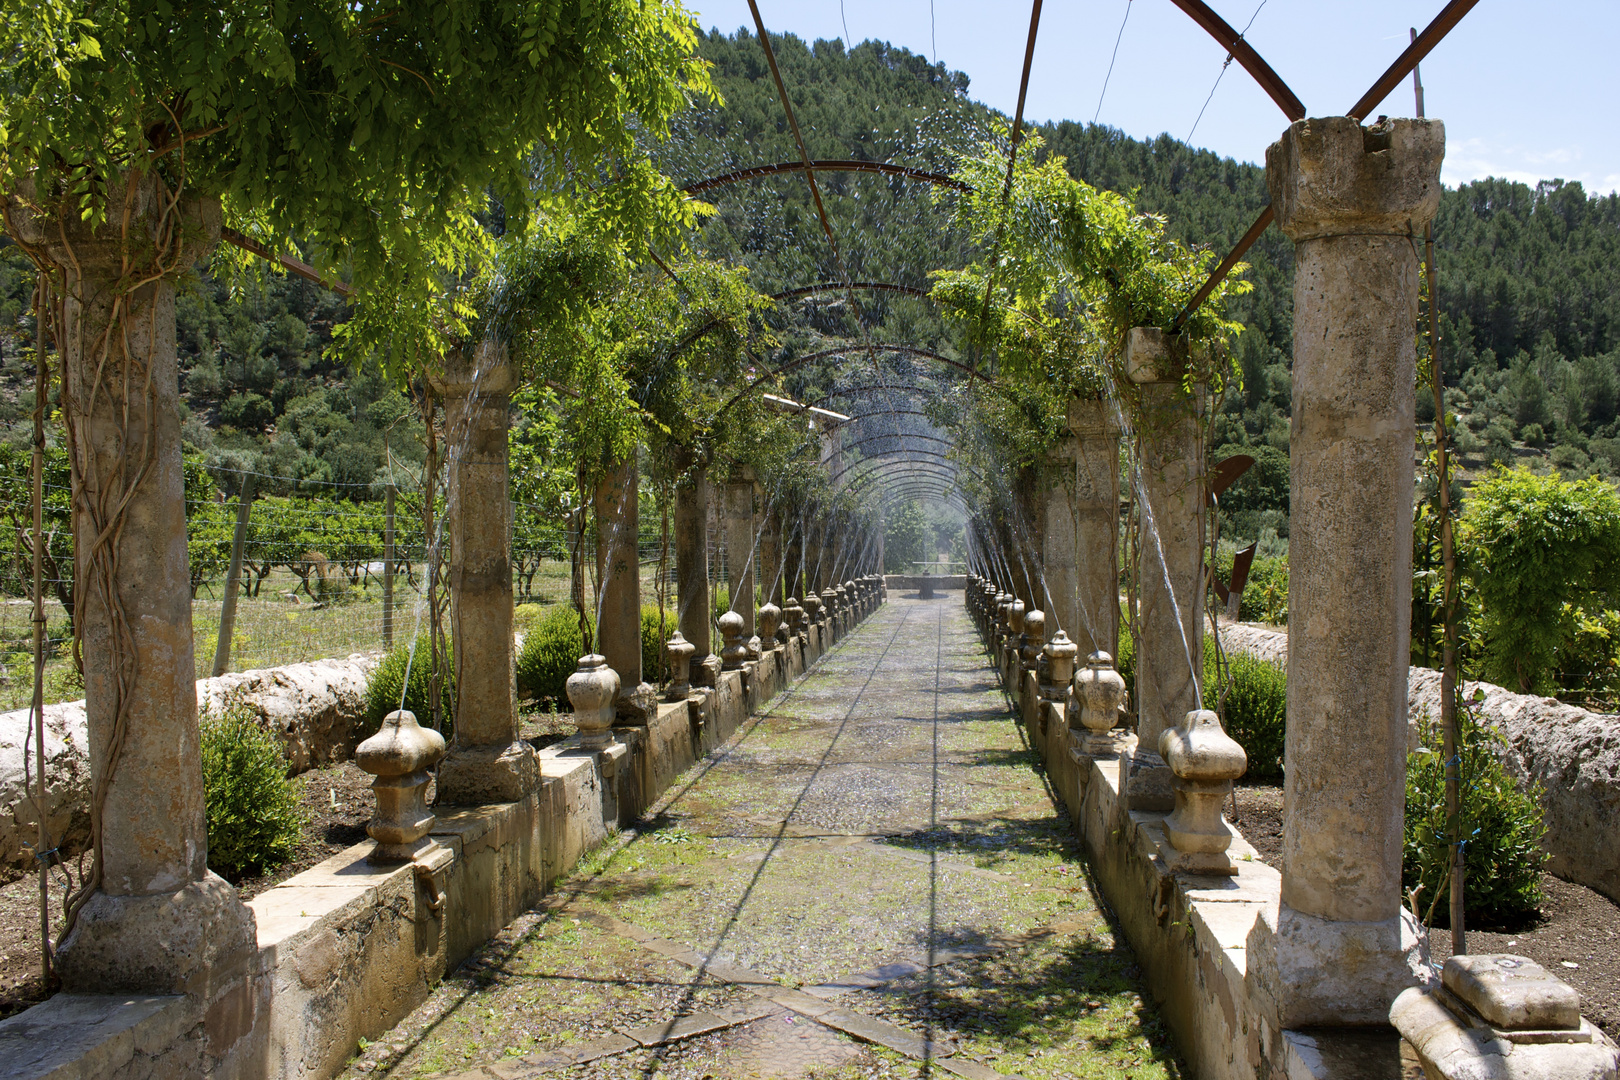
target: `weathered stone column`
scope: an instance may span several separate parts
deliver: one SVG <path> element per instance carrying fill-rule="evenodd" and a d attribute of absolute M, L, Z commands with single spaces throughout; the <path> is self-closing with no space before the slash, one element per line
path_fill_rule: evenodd
<path fill-rule="evenodd" d="M 706 532 L 710 488 L 706 468 L 700 466 L 692 469 L 684 482 L 676 485 L 674 521 L 676 556 L 678 623 L 680 634 L 693 647 L 692 665 L 700 665 L 711 653 L 711 617 L 709 585 L 709 564 Z"/>
<path fill-rule="evenodd" d="M 1083 656 L 1093 652 L 1118 653 L 1119 587 L 1118 559 L 1119 487 L 1119 428 L 1109 403 L 1099 399 L 1070 399 L 1067 419 L 1074 446 L 1073 496 L 1071 506 L 1075 571 L 1073 624 L 1063 625 Z M 1048 550 L 1052 549 L 1051 531 L 1065 524 L 1061 516 L 1048 511 Z M 1047 573 L 1050 580 L 1053 573 L 1049 559 Z"/>
<path fill-rule="evenodd" d="M 1291 482 L 1288 690 L 1281 907 L 1274 926 L 1264 917 L 1250 935 L 1248 980 L 1280 1027 L 1383 1023 L 1396 994 L 1425 977 L 1401 893 L 1412 535 L 1415 355 L 1413 331 L 1418 309 L 1418 260 L 1413 240 L 1438 209 L 1445 129 L 1438 121 L 1396 120 L 1365 128 L 1349 117 L 1298 120 L 1267 153 L 1267 179 L 1280 228 L 1296 243 Z"/>
<path fill-rule="evenodd" d="M 1131 379 L 1141 386 L 1141 415 L 1138 422 L 1143 503 L 1140 513 L 1139 639 L 1136 650 L 1135 699 L 1138 714 L 1137 745 L 1127 760 L 1123 781 L 1132 810 L 1169 812 L 1174 806 L 1171 773 L 1159 754 L 1160 734 L 1201 708 L 1205 500 L 1203 450 L 1198 419 L 1199 401 L 1182 387 L 1187 355 L 1158 329 L 1133 328 L 1126 342 L 1126 367 Z"/>
<path fill-rule="evenodd" d="M 594 496 L 597 525 L 597 578 L 601 595 L 597 629 L 598 651 L 621 679 L 614 703 L 619 723 L 642 727 L 657 717 L 656 689 L 643 681 L 638 537 L 639 525 L 639 471 L 634 454 L 610 468 L 598 483 Z"/>
<path fill-rule="evenodd" d="M 754 479 L 752 470 L 745 467 L 737 470 L 726 486 L 726 539 L 728 582 L 731 600 L 731 610 L 742 616 L 744 641 L 756 635 L 756 617 L 754 593 L 754 580 L 757 558 L 755 552 L 756 536 L 754 498 Z"/>
<path fill-rule="evenodd" d="M 79 912 L 76 926 L 54 960 L 65 990 L 92 993 L 190 993 L 207 999 L 241 986 L 255 948 L 254 918 L 233 888 L 209 870 L 197 713 L 175 338 L 175 281 L 217 244 L 221 219 L 218 201 L 186 198 L 164 215 L 172 195 L 154 173 L 138 179 L 118 175 L 107 182 L 108 224 L 94 231 L 81 222 L 75 206 L 57 214 L 5 196 L 17 236 L 58 269 L 64 325 L 58 331 L 74 434 L 75 489 L 98 480 L 106 493 L 75 500 L 77 618 L 81 627 L 90 766 L 95 783 L 105 785 L 99 886 Z M 130 494 L 120 527 L 110 535 L 109 560 L 91 560 L 91 545 L 125 490 Z M 169 245 L 163 274 L 148 266 L 156 237 Z M 104 600 L 107 591 L 116 597 L 124 633 Z M 103 350 L 116 303 L 123 318 Z M 128 216 L 128 241 L 121 241 L 119 222 Z M 122 292 L 130 280 L 144 282 L 131 293 Z"/>
<path fill-rule="evenodd" d="M 760 532 L 756 560 L 759 570 L 759 579 L 761 587 L 761 607 L 766 603 L 779 604 L 786 597 L 782 589 L 782 525 L 779 512 L 774 509 L 765 518 Z"/>
<path fill-rule="evenodd" d="M 509 399 L 516 382 L 503 346 L 485 342 L 470 353 L 452 352 L 436 388 L 444 400 L 449 461 L 447 520 L 450 532 L 451 632 L 456 671 L 455 738 L 438 771 L 437 801 L 455 806 L 517 801 L 538 785 L 538 764 L 532 748 L 518 738 L 510 551 L 511 519 L 508 468 Z"/>

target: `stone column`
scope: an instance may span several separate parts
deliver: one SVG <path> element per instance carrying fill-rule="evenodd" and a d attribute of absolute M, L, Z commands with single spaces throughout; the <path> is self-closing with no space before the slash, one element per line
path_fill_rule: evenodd
<path fill-rule="evenodd" d="M 789 597 L 800 597 L 806 588 L 802 580 L 803 564 L 803 550 L 801 537 L 796 526 L 784 529 L 783 538 L 784 551 L 786 555 L 783 572 L 784 579 L 783 592 Z"/>
<path fill-rule="evenodd" d="M 1382 1023 L 1396 994 L 1425 977 L 1401 894 L 1413 496 L 1415 345 L 1412 331 L 1418 311 L 1418 260 L 1413 240 L 1438 209 L 1445 129 L 1438 121 L 1396 120 L 1365 128 L 1349 117 L 1298 120 L 1267 153 L 1267 179 L 1279 226 L 1296 244 L 1291 482 L 1288 690 L 1281 902 L 1275 925 L 1263 918 L 1250 935 L 1248 978 L 1280 1027 Z"/>
<path fill-rule="evenodd" d="M 699 666 L 711 653 L 711 616 L 709 587 L 709 565 L 706 530 L 710 489 L 706 469 L 700 466 L 691 470 L 685 482 L 678 484 L 675 492 L 674 535 L 676 550 L 678 623 L 680 635 L 693 646 L 692 663 Z"/>
<path fill-rule="evenodd" d="M 1123 780 L 1131 810 L 1170 812 L 1173 808 L 1172 775 L 1158 752 L 1161 733 L 1201 708 L 1205 476 L 1198 416 L 1199 401 L 1185 390 L 1182 381 L 1188 362 L 1185 352 L 1158 329 L 1133 328 L 1126 342 L 1126 366 L 1131 379 L 1141 386 L 1141 415 L 1138 422 L 1143 503 L 1140 513 L 1139 639 L 1136 650 L 1135 701 L 1138 715 L 1137 744 L 1127 763 Z"/>
<path fill-rule="evenodd" d="M 1119 525 L 1119 429 L 1111 405 L 1100 399 L 1071 399 L 1068 408 L 1068 426 L 1074 441 L 1075 465 L 1072 512 L 1076 572 L 1074 588 L 1074 625 L 1064 627 L 1084 657 L 1098 651 L 1118 655 L 1119 613 L 1118 533 Z M 1055 521 L 1049 510 L 1049 528 L 1057 527 L 1062 518 Z"/>
<path fill-rule="evenodd" d="M 762 603 L 770 603 L 780 605 L 785 596 L 782 590 L 782 525 L 779 512 L 773 509 L 765 519 L 759 536 L 757 560 Z"/>
<path fill-rule="evenodd" d="M 597 650 L 620 678 L 614 710 L 621 724 L 644 726 L 657 716 L 656 690 L 643 681 L 638 537 L 639 525 L 639 472 L 634 454 L 610 468 L 597 485 L 594 498 L 597 527 L 597 579 L 600 591 Z"/>
<path fill-rule="evenodd" d="M 451 634 L 456 673 L 454 740 L 438 771 L 437 801 L 455 806 L 519 800 L 538 784 L 538 765 L 532 748 L 518 738 L 513 637 L 513 601 L 510 560 L 511 511 L 508 471 L 509 398 L 516 381 L 504 348 L 487 342 L 469 353 L 458 351 L 447 357 L 445 373 L 434 383 L 445 404 L 448 452 L 447 519 L 450 535 Z"/>
<path fill-rule="evenodd" d="M 71 207 L 59 215 L 3 193 L 16 236 L 54 264 L 65 292 L 59 338 L 73 421 L 74 487 L 87 494 L 75 503 L 77 616 L 82 633 L 89 759 L 94 783 L 105 786 L 99 887 L 88 899 L 54 964 L 67 991 L 95 993 L 189 993 L 211 999 L 245 974 L 255 946 L 254 918 L 231 886 L 209 870 L 197 712 L 175 337 L 175 281 L 215 246 L 221 225 L 218 201 L 185 198 L 160 225 L 172 195 L 154 173 L 145 177 L 114 176 L 107 184 L 108 224 L 92 231 Z M 128 504 L 107 548 L 112 560 L 91 562 L 89 539 L 109 523 L 109 507 L 128 491 Z M 160 228 L 170 244 L 163 274 L 145 264 Z M 92 477 L 108 492 L 100 498 L 87 491 Z M 128 215 L 128 243 L 120 239 L 119 222 Z M 121 281 L 144 282 L 126 295 Z M 111 326 L 120 299 L 122 322 Z M 115 648 L 129 666 L 119 671 Z M 104 600 L 116 596 L 117 616 Z"/>
<path fill-rule="evenodd" d="M 736 471 L 726 486 L 725 528 L 728 580 L 731 602 L 730 609 L 743 617 L 743 635 L 745 642 L 756 635 L 756 615 L 754 593 L 754 580 L 757 558 L 755 551 L 756 536 L 754 503 L 755 487 L 752 470 L 745 467 Z"/>

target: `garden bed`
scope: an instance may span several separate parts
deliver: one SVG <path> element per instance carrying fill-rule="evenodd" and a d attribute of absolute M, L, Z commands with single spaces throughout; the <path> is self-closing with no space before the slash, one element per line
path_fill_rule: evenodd
<path fill-rule="evenodd" d="M 1620 905 L 1589 888 L 1544 873 L 1543 885 L 1546 896 L 1538 918 L 1523 925 L 1470 928 L 1467 935 L 1469 953 L 1506 952 L 1530 957 L 1573 986 L 1580 993 L 1582 1012 L 1612 1038 L 1620 1038 Z M 1262 862 L 1280 870 L 1283 796 L 1280 786 L 1240 784 L 1236 791 L 1237 813 L 1232 823 L 1259 852 Z M 1440 964 L 1450 956 L 1451 933 L 1442 927 L 1430 933 L 1431 959 Z"/>

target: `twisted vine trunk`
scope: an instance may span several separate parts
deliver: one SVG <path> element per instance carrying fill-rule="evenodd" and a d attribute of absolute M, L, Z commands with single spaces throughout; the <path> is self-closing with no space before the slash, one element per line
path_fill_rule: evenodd
<path fill-rule="evenodd" d="M 15 192 L 7 202 L 7 227 L 50 279 L 55 294 L 51 322 L 63 372 L 63 412 L 72 462 L 77 644 L 84 675 L 92 773 L 92 870 L 68 904 L 58 967 L 68 989 L 208 992 L 210 969 L 222 955 L 253 948 L 253 922 L 230 887 L 209 872 L 198 730 L 175 344 L 175 281 L 218 241 L 219 203 L 181 195 L 153 174 L 125 174 L 107 183 L 107 220 L 97 228 L 83 222 L 73 208 Z"/>

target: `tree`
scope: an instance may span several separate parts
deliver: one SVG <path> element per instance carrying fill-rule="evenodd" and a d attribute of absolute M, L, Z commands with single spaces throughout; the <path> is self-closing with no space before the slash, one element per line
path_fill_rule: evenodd
<path fill-rule="evenodd" d="M 1486 677 L 1524 692 L 1551 693 L 1556 680 L 1555 660 L 1561 647 L 1576 634 L 1582 609 L 1613 608 L 1620 602 L 1620 497 L 1609 484 L 1594 477 L 1569 483 L 1556 477 L 1499 468 L 1493 475 L 1474 484 L 1459 529 L 1459 554 L 1481 600 Z"/>

